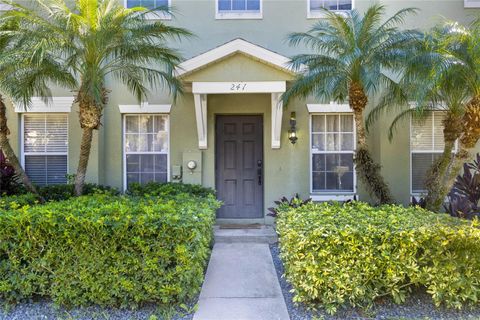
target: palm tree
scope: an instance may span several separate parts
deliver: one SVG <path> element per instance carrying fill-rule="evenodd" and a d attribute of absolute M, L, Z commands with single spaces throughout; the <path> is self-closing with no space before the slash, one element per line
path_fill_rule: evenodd
<path fill-rule="evenodd" d="M 413 30 L 401 30 L 397 27 L 403 22 L 405 17 L 417 11 L 415 9 L 407 8 L 399 11 L 384 21 L 385 7 L 377 4 L 369 8 L 362 17 L 356 9 L 348 13 L 337 13 L 325 10 L 325 18 L 319 21 L 307 33 L 294 33 L 288 36 L 290 44 L 296 46 L 303 43 L 314 52 L 293 56 L 292 65 L 298 70 L 304 70 L 284 96 L 285 103 L 293 96 L 307 97 L 312 95 L 322 100 L 343 102 L 347 100 L 354 114 L 357 138 L 357 147 L 355 155 L 355 161 L 357 173 L 372 195 L 382 203 L 391 203 L 393 199 L 388 186 L 380 172 L 381 167 L 373 159 L 369 150 L 364 122 L 364 113 L 370 98 L 383 87 L 393 91 L 397 84 L 387 72 L 395 73 L 404 65 L 412 44 L 416 40 L 418 33 Z"/>
<path fill-rule="evenodd" d="M 82 193 L 91 147 L 93 132 L 100 128 L 102 114 L 108 98 L 107 79 L 120 80 L 139 101 L 146 98 L 150 88 L 162 86 L 167 88 L 173 96 L 182 91 L 181 82 L 174 77 L 174 70 L 181 60 L 180 54 L 165 43 L 172 38 L 179 39 L 191 35 L 188 30 L 167 25 L 159 20 L 147 19 L 147 15 L 156 14 L 144 8 L 127 9 L 117 0 L 78 0 L 73 3 L 67 0 L 37 0 L 35 4 L 23 6 L 15 2 L 11 3 L 15 9 L 8 12 L 0 19 L 0 23 L 15 21 L 19 27 L 16 40 L 18 50 L 28 52 L 33 56 L 41 57 L 45 54 L 52 55 L 59 64 L 59 68 L 49 72 L 70 75 L 76 80 L 74 84 L 64 82 L 63 86 L 77 92 L 75 101 L 79 106 L 79 119 L 82 132 L 79 161 L 75 181 L 75 192 L 78 196 Z"/>
<path fill-rule="evenodd" d="M 453 186 L 455 179 L 460 172 L 464 163 L 470 160 L 472 156 L 472 151 L 480 139 L 480 33 L 480 18 L 467 26 L 462 26 L 457 23 L 447 23 L 448 31 L 446 38 L 446 42 L 451 54 L 459 61 L 455 66 L 455 69 L 462 82 L 460 86 L 469 92 L 468 102 L 466 103 L 461 126 L 462 132 L 458 144 L 458 150 L 454 158 L 451 168 L 442 181 L 443 187 L 441 191 L 446 196 Z"/>
<path fill-rule="evenodd" d="M 58 83 L 71 83 L 71 79 L 62 77 L 58 78 L 61 74 L 56 73 L 50 74 L 49 69 L 58 67 L 55 61 L 49 55 L 45 55 L 40 62 L 34 58 L 36 57 L 28 56 L 24 52 L 16 50 L 14 43 L 16 30 L 18 26 L 12 21 L 0 24 L 0 92 L 6 94 L 16 102 L 21 103 L 28 108 L 31 96 L 39 94 L 47 98 L 51 95 L 47 84 Z M 7 107 L 4 101 L 3 94 L 0 93 L 0 149 L 14 169 L 26 189 L 35 194 L 43 201 L 36 188 L 32 183 L 22 167 L 9 141 L 8 137 L 10 133 L 7 116 Z"/>
<path fill-rule="evenodd" d="M 443 25 L 433 28 L 431 32 L 424 34 L 422 41 L 418 42 L 414 52 L 402 72 L 402 78 L 398 88 L 383 95 L 380 101 L 367 117 L 367 129 L 375 122 L 381 113 L 388 112 L 398 108 L 400 111 L 393 120 L 389 130 L 388 136 L 391 141 L 396 127 L 400 121 L 412 117 L 421 120 L 427 116 L 431 111 L 444 111 L 443 127 L 444 149 L 441 156 L 433 163 L 426 176 L 425 183 L 427 194 L 425 200 L 426 208 L 433 211 L 439 211 L 448 190 L 439 191 L 444 188 L 443 179 L 452 164 L 456 142 L 462 133 L 462 122 L 465 110 L 465 105 L 469 98 L 469 91 L 463 84 L 463 80 L 460 75 L 461 62 L 451 53 L 452 49 L 445 40 L 449 35 L 451 29 L 449 25 Z"/>

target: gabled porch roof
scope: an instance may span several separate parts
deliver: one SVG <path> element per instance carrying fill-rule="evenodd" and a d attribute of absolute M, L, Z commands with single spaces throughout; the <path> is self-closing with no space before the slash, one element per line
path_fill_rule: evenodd
<path fill-rule="evenodd" d="M 212 64 L 237 54 L 243 54 L 253 59 L 292 75 L 296 74 L 295 70 L 291 67 L 289 58 L 240 38 L 238 38 L 233 40 L 187 60 L 180 64 L 176 71 L 178 76 L 183 77 L 206 67 Z"/>

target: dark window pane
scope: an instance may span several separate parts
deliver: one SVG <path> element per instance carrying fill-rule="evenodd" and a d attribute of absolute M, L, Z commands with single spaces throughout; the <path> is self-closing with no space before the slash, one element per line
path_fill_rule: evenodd
<path fill-rule="evenodd" d="M 232 10 L 238 10 L 242 11 L 246 10 L 246 4 L 245 0 L 232 0 Z"/>
<path fill-rule="evenodd" d="M 155 155 L 155 172 L 158 173 L 166 173 L 167 171 L 167 155 L 165 154 L 161 154 L 163 155 Z"/>
<path fill-rule="evenodd" d="M 25 171 L 32 181 L 34 183 L 41 186 L 55 184 L 65 184 L 67 181 L 66 177 L 67 173 L 67 155 L 43 156 L 26 155 L 25 158 Z"/>
<path fill-rule="evenodd" d="M 141 155 L 140 158 L 140 172 L 145 173 L 153 173 L 154 171 L 154 155 Z"/>
<path fill-rule="evenodd" d="M 313 155 L 312 164 L 312 170 L 315 171 L 325 171 L 325 155 L 323 154 L 315 154 Z"/>
<path fill-rule="evenodd" d="M 158 182 L 162 183 L 167 182 L 167 174 L 166 172 L 164 173 L 156 173 L 155 176 L 155 181 Z"/>
<path fill-rule="evenodd" d="M 137 173 L 131 173 L 127 174 L 127 186 L 131 184 L 132 183 L 138 183 L 140 182 L 139 178 L 139 174 Z"/>
<path fill-rule="evenodd" d="M 325 173 L 321 172 L 313 172 L 312 176 L 313 190 L 314 191 L 320 191 L 325 190 Z"/>
<path fill-rule="evenodd" d="M 260 9 L 260 0 L 247 0 L 247 10 L 255 11 L 259 11 Z"/>
<path fill-rule="evenodd" d="M 439 153 L 412 153 L 412 166 L 411 171 L 412 191 L 415 193 L 420 193 L 426 190 L 424 186 L 426 175 L 431 166 L 436 159 L 437 159 L 442 155 Z"/>
<path fill-rule="evenodd" d="M 126 167 L 127 172 L 139 172 L 140 168 L 140 156 L 135 154 L 131 154 L 133 155 L 127 155 L 126 158 L 126 163 L 127 169 Z"/>
<path fill-rule="evenodd" d="M 219 0 L 218 5 L 219 11 L 230 11 L 231 9 L 231 0 Z"/>
<path fill-rule="evenodd" d="M 310 0 L 310 10 L 320 10 L 322 8 L 323 4 L 323 0 Z"/>

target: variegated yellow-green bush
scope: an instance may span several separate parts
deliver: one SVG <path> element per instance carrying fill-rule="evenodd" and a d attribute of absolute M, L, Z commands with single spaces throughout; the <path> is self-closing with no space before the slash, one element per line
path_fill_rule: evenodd
<path fill-rule="evenodd" d="M 66 305 L 77 305 L 96 304 L 104 306 L 134 307 L 149 302 L 171 304 L 182 302 L 199 292 L 210 251 L 215 212 L 219 204 L 212 195 L 197 197 L 187 194 L 170 195 L 167 200 L 160 197 L 139 197 L 119 196 L 108 192 L 39 205 L 10 206 L 10 210 L 0 209 L 0 298 L 13 302 L 39 295 L 52 298 L 55 303 Z"/>
<path fill-rule="evenodd" d="M 289 209 L 280 213 L 276 223 L 280 241 L 281 257 L 284 263 L 286 279 L 293 285 L 295 301 L 310 304 L 321 304 L 329 313 L 335 313 L 338 307 L 343 305 L 360 306 L 367 306 L 373 303 L 376 298 L 390 296 L 398 303 L 404 302 L 413 287 L 425 287 L 437 306 L 443 304 L 448 307 L 461 308 L 464 304 L 480 302 L 480 232 L 476 221 L 467 221 L 453 218 L 445 214 L 435 214 L 417 207 L 406 208 L 399 206 L 391 205 L 374 208 L 365 203 L 355 202 L 343 205 L 336 203 L 313 203 L 294 209 Z"/>

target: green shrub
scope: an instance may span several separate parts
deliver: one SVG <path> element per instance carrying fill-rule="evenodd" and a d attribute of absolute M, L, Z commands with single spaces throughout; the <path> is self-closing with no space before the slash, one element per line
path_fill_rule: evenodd
<path fill-rule="evenodd" d="M 135 307 L 142 304 L 151 302 L 170 304 L 184 301 L 197 293 L 200 288 L 210 249 L 215 211 L 220 205 L 213 197 L 199 198 L 180 196 L 176 199 L 147 198 L 143 199 L 100 193 L 47 204 L 0 212 L 0 298 L 13 302 L 39 295 L 51 297 L 55 303 L 70 306 L 96 304 L 103 306 Z"/>
<path fill-rule="evenodd" d="M 331 313 L 335 313 L 339 305 L 370 306 L 377 297 L 390 296 L 398 303 L 404 302 L 413 287 L 425 287 L 437 306 L 443 303 L 449 307 L 461 308 L 464 304 L 480 302 L 480 231 L 477 226 L 477 221 L 468 222 L 453 218 L 445 214 L 435 214 L 417 207 L 385 206 L 374 208 L 364 203 L 355 202 L 343 205 L 334 203 L 310 204 L 282 212 L 277 221 L 277 229 L 280 241 L 281 257 L 284 263 L 286 277 L 293 286 L 295 301 L 311 304 L 320 303 Z"/>
<path fill-rule="evenodd" d="M 206 188 L 200 185 L 177 183 L 160 183 L 150 182 L 152 183 L 142 184 L 134 183 L 130 184 L 126 194 L 133 196 L 154 196 L 169 197 L 184 193 L 195 196 L 202 197 L 210 196 L 210 195 L 214 196 L 216 192 L 212 189 Z"/>
<path fill-rule="evenodd" d="M 30 206 L 38 204 L 38 199 L 35 195 L 30 193 L 15 195 L 4 196 L 6 195 L 0 196 L 0 210 L 5 210 L 16 209 L 21 208 L 25 206 Z"/>
<path fill-rule="evenodd" d="M 55 201 L 66 200 L 74 196 L 74 184 L 59 184 L 57 185 L 51 185 L 37 188 L 40 194 L 46 201 Z M 93 194 L 99 191 L 107 191 L 113 195 L 119 194 L 118 190 L 114 188 L 90 183 L 85 183 L 83 190 L 83 194 L 88 195 Z"/>

